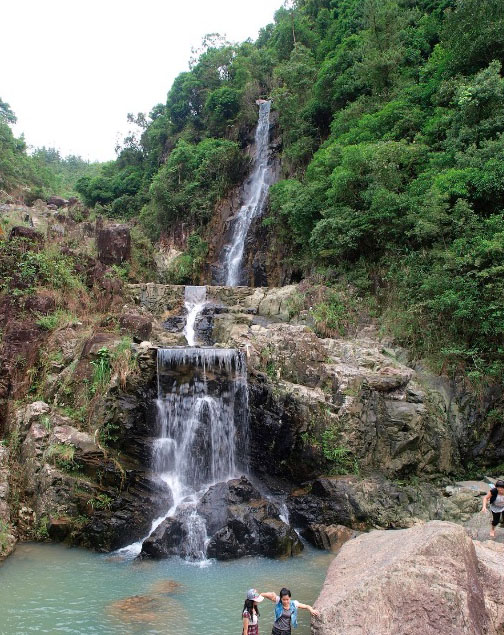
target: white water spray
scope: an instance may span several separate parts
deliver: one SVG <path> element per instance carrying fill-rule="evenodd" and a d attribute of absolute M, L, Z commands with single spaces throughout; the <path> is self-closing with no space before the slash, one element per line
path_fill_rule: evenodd
<path fill-rule="evenodd" d="M 159 485 L 171 493 L 174 502 L 165 513 L 154 520 L 147 536 L 117 552 L 128 557 L 136 557 L 141 551 L 143 541 L 151 535 L 166 518 L 175 516 L 184 523 L 188 537 L 180 548 L 180 555 L 191 560 L 202 561 L 205 556 L 207 538 L 205 521 L 198 515 L 196 507 L 201 497 L 210 485 L 239 476 L 238 463 L 243 467 L 247 457 L 247 395 L 245 355 L 233 349 L 203 348 L 184 347 L 186 348 L 159 349 L 157 361 L 158 383 L 157 410 L 158 436 L 153 443 L 152 470 Z"/>
<path fill-rule="evenodd" d="M 245 241 L 253 219 L 257 217 L 262 213 L 267 196 L 271 178 L 271 171 L 268 165 L 269 125 L 270 101 L 266 101 L 260 104 L 259 119 L 255 135 L 256 154 L 251 175 L 246 184 L 244 195 L 245 202 L 237 213 L 232 225 L 232 236 L 229 244 L 225 247 L 223 264 L 225 285 L 234 287 L 242 283 L 243 274 L 241 268 L 244 253 Z"/>
<path fill-rule="evenodd" d="M 203 309 L 206 303 L 206 286 L 185 286 L 185 300 L 184 304 L 187 312 L 186 324 L 183 331 L 185 337 L 187 342 L 188 346 L 194 346 L 197 344 L 195 328 L 197 318 Z"/>

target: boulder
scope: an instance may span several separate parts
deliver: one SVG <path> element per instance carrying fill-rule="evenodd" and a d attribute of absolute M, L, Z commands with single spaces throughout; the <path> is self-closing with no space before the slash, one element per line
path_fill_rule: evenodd
<path fill-rule="evenodd" d="M 131 250 L 131 240 L 129 226 L 120 224 L 114 224 L 97 229 L 97 233 L 96 237 L 99 261 L 106 265 L 118 265 L 130 258 Z"/>
<path fill-rule="evenodd" d="M 40 245 L 44 242 L 44 238 L 42 234 L 34 229 L 30 227 L 20 226 L 13 226 L 9 234 L 9 241 L 18 238 L 23 239 L 32 243 L 36 245 Z"/>
<path fill-rule="evenodd" d="M 67 200 L 59 196 L 50 196 L 47 200 L 48 205 L 53 205 L 57 207 L 55 208 L 60 208 L 65 206 L 69 203 L 68 202 Z"/>
<path fill-rule="evenodd" d="M 478 561 L 478 567 L 480 580 L 482 584 L 486 608 L 494 627 L 496 633 L 500 633 L 504 632 L 504 603 L 502 598 L 504 586 L 504 544 L 491 541 L 481 542 L 475 541 L 474 544 Z"/>
<path fill-rule="evenodd" d="M 22 439 L 24 439 L 30 428 L 34 422 L 38 422 L 42 417 L 47 416 L 50 411 L 50 406 L 46 403 L 42 401 L 37 401 L 29 404 L 17 411 L 15 415 L 16 425 L 17 423 L 17 429 Z"/>
<path fill-rule="evenodd" d="M 208 533 L 211 537 L 207 549 L 207 556 L 225 560 L 251 555 L 261 555 L 271 557 L 277 557 L 294 555 L 302 550 L 302 544 L 294 530 L 280 519 L 279 511 L 273 503 L 264 499 L 261 495 L 245 477 L 223 483 L 219 483 L 209 489 L 202 499 L 198 507 L 198 512 L 205 518 Z"/>
<path fill-rule="evenodd" d="M 119 322 L 121 329 L 124 334 L 131 335 L 139 342 L 148 340 L 152 331 L 152 317 L 133 311 L 128 311 L 119 318 Z"/>
<path fill-rule="evenodd" d="M 162 559 L 174 555 L 179 555 L 181 545 L 183 545 L 187 538 L 187 527 L 183 520 L 169 517 L 165 519 L 147 539 L 142 543 L 142 557 L 149 557 L 155 559 Z"/>
<path fill-rule="evenodd" d="M 320 549 L 324 549 L 336 553 L 343 545 L 343 544 L 355 536 L 356 532 L 347 527 L 340 525 L 325 525 L 316 523 L 308 526 L 304 534 L 310 542 Z"/>
<path fill-rule="evenodd" d="M 330 566 L 321 592 L 315 604 L 321 615 L 312 628 L 313 635 L 401 635 L 422 633 L 426 635 L 458 635 L 496 633 L 486 607 L 474 545 L 462 527 L 449 523 L 434 521 L 405 530 L 393 531 L 373 531 L 346 543 Z"/>

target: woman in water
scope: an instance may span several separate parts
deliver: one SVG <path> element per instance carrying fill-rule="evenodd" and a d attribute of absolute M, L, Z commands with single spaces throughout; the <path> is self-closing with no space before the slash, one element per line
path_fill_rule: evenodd
<path fill-rule="evenodd" d="M 243 622 L 243 635 L 258 635 L 258 618 L 260 615 L 257 604 L 262 602 L 264 598 L 256 589 L 250 589 L 247 594 L 242 614 Z"/>
<path fill-rule="evenodd" d="M 309 605 L 291 599 L 291 591 L 286 588 L 282 588 L 278 597 L 274 592 L 260 593 L 263 597 L 268 599 L 275 603 L 275 620 L 272 631 L 272 635 L 290 635 L 292 627 L 297 627 L 297 609 L 303 609 L 308 610 L 312 616 L 317 616 L 320 614 Z"/>
<path fill-rule="evenodd" d="M 483 499 L 482 512 L 486 512 L 488 501 L 490 504 L 490 509 L 492 513 L 492 517 L 490 533 L 491 538 L 495 538 L 495 529 L 498 524 L 502 513 L 502 518 L 504 519 L 504 480 L 498 480 L 495 485 L 487 494 Z"/>

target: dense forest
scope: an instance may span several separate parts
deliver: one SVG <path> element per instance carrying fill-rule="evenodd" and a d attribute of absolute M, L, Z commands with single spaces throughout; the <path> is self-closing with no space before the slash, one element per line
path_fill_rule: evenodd
<path fill-rule="evenodd" d="M 297 0 L 284 4 L 254 42 L 231 43 L 215 33 L 207 36 L 188 69 L 175 79 L 164 104 L 156 104 L 148 115 L 129 116 L 141 132 L 125 139 L 116 159 L 80 176 L 76 187 L 86 204 L 115 219 L 138 218 L 153 242 L 182 222 L 192 231 L 188 245 L 185 283 L 195 276 L 191 261 L 203 261 L 209 222 L 216 203 L 247 174 L 248 163 L 243 152 L 257 118 L 256 98 L 272 99 L 282 140 L 282 179 L 271 189 L 270 204 L 264 222 L 272 246 L 277 245 L 302 275 L 332 288 L 322 308 L 326 325 L 338 331 L 348 319 L 348 297 L 356 299 L 417 356 L 427 357 L 441 368 L 466 372 L 475 386 L 504 374 L 504 78 L 504 6 L 500 0 Z M 43 149 L 28 159 L 7 125 L 12 113 L 4 103 L 1 115 L 3 189 L 12 181 L 32 178 L 42 189 L 50 180 L 53 152 Z M 65 159 L 65 169 L 71 172 L 73 158 Z"/>

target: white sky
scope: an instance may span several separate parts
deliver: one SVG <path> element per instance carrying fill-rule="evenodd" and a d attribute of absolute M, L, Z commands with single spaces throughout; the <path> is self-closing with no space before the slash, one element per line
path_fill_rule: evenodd
<path fill-rule="evenodd" d="M 0 39 L 0 97 L 10 105 L 19 120 L 13 131 L 18 136 L 24 132 L 28 145 L 57 147 L 63 155 L 77 154 L 88 160 L 106 160 L 115 158 L 114 147 L 129 128 L 125 118 L 128 112 L 149 112 L 156 103 L 165 102 L 167 92 L 178 73 L 187 70 L 191 47 L 199 48 L 204 34 L 215 32 L 225 35 L 231 41 L 241 42 L 249 37 L 255 39 L 260 28 L 272 21 L 274 12 L 282 5 L 281 0 L 5 0 L 0 11 L 2 25 Z"/>

